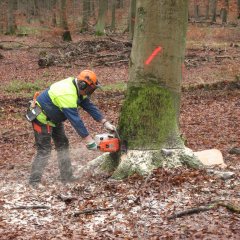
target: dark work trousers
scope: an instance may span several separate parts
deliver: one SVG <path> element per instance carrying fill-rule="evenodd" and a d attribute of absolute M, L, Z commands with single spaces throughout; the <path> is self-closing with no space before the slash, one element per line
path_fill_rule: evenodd
<path fill-rule="evenodd" d="M 32 165 L 31 174 L 29 180 L 29 184 L 33 184 L 41 182 L 41 179 L 51 153 L 51 138 L 53 139 L 57 152 L 58 164 L 60 172 L 61 181 L 66 182 L 71 180 L 73 176 L 71 162 L 69 155 L 69 142 L 65 134 L 64 127 L 65 126 L 61 123 L 55 127 L 51 127 L 47 125 L 39 123 L 37 120 L 33 120 L 33 125 L 35 140 L 36 147 L 37 149 L 37 153 L 33 161 Z"/>

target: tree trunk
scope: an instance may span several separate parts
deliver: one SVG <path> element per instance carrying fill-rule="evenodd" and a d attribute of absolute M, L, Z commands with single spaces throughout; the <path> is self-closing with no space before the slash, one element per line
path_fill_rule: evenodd
<path fill-rule="evenodd" d="M 212 0 L 211 13 L 212 11 L 212 22 L 216 22 L 216 18 L 217 4 L 217 0 Z"/>
<path fill-rule="evenodd" d="M 184 164 L 193 167 L 199 167 L 201 164 L 190 149 L 186 149 L 180 137 L 178 123 L 182 75 L 182 66 L 184 62 L 185 44 L 186 39 L 188 3 L 188 0 L 161 0 L 163 1 L 137 0 L 135 30 L 130 61 L 130 72 L 128 84 L 127 94 L 121 110 L 118 129 L 121 138 L 128 150 L 118 158 L 119 156 L 113 154 L 108 158 L 104 154 L 104 163 L 101 165 L 103 169 L 114 170 L 112 177 L 119 179 L 126 177 L 135 173 L 143 175 L 148 174 L 155 168 L 162 167 L 175 167 Z"/>
<path fill-rule="evenodd" d="M 229 5 L 229 1 L 227 0 L 224 1 L 224 6 L 221 10 L 221 12 L 222 24 L 226 24 L 227 22 L 228 13 Z"/>
<path fill-rule="evenodd" d="M 83 0 L 83 14 L 82 27 L 81 31 L 84 32 L 84 31 L 88 31 L 88 19 L 90 15 L 90 1 L 88 0 Z"/>
<path fill-rule="evenodd" d="M 66 14 L 66 0 L 60 0 L 60 27 L 64 30 L 62 36 L 63 41 L 72 41 L 71 35 L 69 30 L 68 27 L 67 19 Z"/>
<path fill-rule="evenodd" d="M 136 13 L 136 0 L 131 0 L 130 12 L 129 21 L 129 36 L 132 41 L 134 34 L 135 19 Z"/>
<path fill-rule="evenodd" d="M 7 34 L 15 34 L 17 28 L 15 18 L 15 9 L 17 2 L 16 0 L 10 0 L 8 1 L 8 5 L 7 22 Z"/>
<path fill-rule="evenodd" d="M 123 0 L 117 0 L 116 8 L 119 8 L 117 9 L 122 8 L 123 8 L 124 4 L 123 5 Z"/>
<path fill-rule="evenodd" d="M 209 0 L 206 0 L 205 9 L 205 19 L 208 20 L 209 18 Z"/>
<path fill-rule="evenodd" d="M 237 0 L 238 10 L 238 19 L 240 19 L 240 0 Z"/>
<path fill-rule="evenodd" d="M 55 27 L 57 26 L 57 22 L 56 9 L 57 0 L 52 0 L 51 3 L 52 9 L 52 13 L 51 24 L 54 28 Z"/>
<path fill-rule="evenodd" d="M 197 22 L 199 19 L 199 5 L 197 1 L 195 0 L 194 3 L 194 17 Z"/>
<path fill-rule="evenodd" d="M 115 30 L 116 25 L 115 27 L 116 24 L 116 13 L 115 15 L 116 11 L 116 0 L 112 0 L 112 16 L 111 27 L 112 31 L 116 31 Z"/>
<path fill-rule="evenodd" d="M 128 141 L 128 144 L 131 149 L 158 149 L 161 147 L 178 147 L 182 145 L 179 136 L 177 124 L 177 118 L 180 101 L 181 77 L 181 72 L 184 56 L 186 27 L 187 25 L 187 0 L 173 1 L 147 1 L 139 0 L 137 3 L 136 31 L 134 37 L 130 63 L 130 75 L 127 98 L 122 109 L 119 125 L 123 139 Z M 148 58 L 158 47 L 162 49 L 149 64 L 145 62 Z"/>
<path fill-rule="evenodd" d="M 105 22 L 107 9 L 108 3 L 107 5 L 107 0 L 99 0 L 99 8 L 97 24 L 95 30 L 96 35 L 104 35 L 105 26 Z"/>

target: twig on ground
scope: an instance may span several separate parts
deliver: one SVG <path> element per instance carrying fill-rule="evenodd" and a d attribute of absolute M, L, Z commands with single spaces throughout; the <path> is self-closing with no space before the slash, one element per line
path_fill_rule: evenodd
<path fill-rule="evenodd" d="M 75 217 L 77 217 L 82 214 L 94 214 L 96 212 L 104 211 L 108 211 L 114 209 L 111 207 L 109 208 L 104 208 L 90 209 L 86 209 L 82 211 L 75 212 L 73 215 Z"/>
<path fill-rule="evenodd" d="M 33 205 L 31 206 L 19 206 L 11 208 L 13 210 L 28 209 L 50 209 L 50 207 L 49 206 L 39 205 Z"/>
<path fill-rule="evenodd" d="M 206 211 L 210 211 L 209 210 L 218 208 L 220 206 L 225 207 L 230 211 L 234 213 L 236 213 L 240 214 L 240 207 L 238 206 L 236 206 L 230 203 L 225 203 L 221 201 L 216 201 L 212 203 L 207 205 L 208 206 L 201 206 L 193 208 L 176 213 L 168 217 L 169 220 L 185 216 Z"/>

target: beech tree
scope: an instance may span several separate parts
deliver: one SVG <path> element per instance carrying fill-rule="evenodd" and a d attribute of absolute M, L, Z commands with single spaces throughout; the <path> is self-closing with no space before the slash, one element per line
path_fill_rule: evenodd
<path fill-rule="evenodd" d="M 212 6 L 211 7 L 212 19 L 211 20 L 212 22 L 216 22 L 216 18 L 217 4 L 217 0 L 212 0 L 211 3 Z"/>
<path fill-rule="evenodd" d="M 102 162 L 101 167 L 114 172 L 112 177 L 119 178 L 124 178 L 134 173 L 143 174 L 149 173 L 155 168 L 162 167 L 179 166 L 183 164 L 193 167 L 199 167 L 201 164 L 190 149 L 186 148 L 180 136 L 178 122 L 179 116 L 182 72 L 182 68 L 184 61 L 185 45 L 188 15 L 188 0 L 164 0 L 160 1 L 156 0 L 138 0 L 136 8 L 136 19 L 132 50 L 130 60 L 130 73 L 127 90 L 126 97 L 121 110 L 118 128 L 121 139 L 124 142 L 128 149 L 126 153 L 122 153 L 117 156 L 113 154 L 105 154 L 94 160 L 93 164 L 98 161 Z"/>
<path fill-rule="evenodd" d="M 65 41 L 72 41 L 71 35 L 68 27 L 66 12 L 66 0 L 61 0 L 59 1 L 60 5 L 60 27 L 64 30 L 62 35 L 62 39 Z"/>
<path fill-rule="evenodd" d="M 136 0 L 130 0 L 130 6 L 129 21 L 129 37 L 132 41 L 133 38 L 134 32 L 135 21 L 136 9 Z"/>
<path fill-rule="evenodd" d="M 108 0 L 99 0 L 99 5 L 98 18 L 95 30 L 95 33 L 98 35 L 102 35 L 104 34 L 106 14 L 108 5 Z"/>
<path fill-rule="evenodd" d="M 15 33 L 17 29 L 17 27 L 15 19 L 15 12 L 17 1 L 15 0 L 9 0 L 8 3 L 7 20 L 7 34 L 15 34 Z"/>

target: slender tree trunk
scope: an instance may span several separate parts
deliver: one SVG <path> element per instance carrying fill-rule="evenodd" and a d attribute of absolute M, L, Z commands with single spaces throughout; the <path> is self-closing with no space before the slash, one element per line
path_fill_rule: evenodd
<path fill-rule="evenodd" d="M 212 14 L 212 22 L 216 22 L 216 18 L 217 4 L 217 0 L 212 0 L 211 12 Z"/>
<path fill-rule="evenodd" d="M 57 0 L 52 0 L 51 3 L 52 12 L 51 10 L 52 14 L 51 19 L 51 25 L 52 27 L 56 27 L 57 26 L 57 22 L 56 9 Z"/>
<path fill-rule="evenodd" d="M 95 30 L 96 35 L 104 35 L 105 26 L 107 7 L 107 0 L 99 0 L 99 8 L 97 24 Z"/>
<path fill-rule="evenodd" d="M 117 9 L 122 8 L 123 8 L 124 4 L 123 5 L 123 0 L 117 0 L 116 8 L 119 8 Z"/>
<path fill-rule="evenodd" d="M 238 19 L 240 19 L 240 0 L 237 0 L 238 10 Z"/>
<path fill-rule="evenodd" d="M 208 20 L 209 18 L 209 0 L 206 0 L 205 7 L 205 19 Z"/>
<path fill-rule="evenodd" d="M 115 31 L 116 23 L 116 13 L 115 15 L 116 11 L 116 0 L 112 0 L 112 16 L 111 27 L 112 31 Z"/>
<path fill-rule="evenodd" d="M 90 15 L 90 1 L 88 0 L 83 0 L 83 16 L 82 27 L 81 31 L 88 31 L 88 19 Z"/>
<path fill-rule="evenodd" d="M 8 19 L 7 24 L 7 34 L 15 34 L 17 28 L 15 18 L 15 9 L 17 2 L 16 0 L 8 0 L 8 6 L 7 21 Z"/>
<path fill-rule="evenodd" d="M 130 10 L 129 21 L 129 36 L 132 41 L 134 34 L 135 21 L 136 13 L 136 0 L 131 0 Z"/>
<path fill-rule="evenodd" d="M 199 19 L 199 4 L 197 0 L 195 0 L 194 3 L 194 16 L 196 21 L 200 20 Z"/>
<path fill-rule="evenodd" d="M 69 30 L 68 27 L 67 19 L 66 14 L 66 0 L 60 0 L 60 26 L 64 31 L 62 37 L 63 40 L 66 41 L 72 41 L 71 35 Z"/>
<path fill-rule="evenodd" d="M 224 0 L 224 6 L 221 10 L 221 12 L 222 24 L 228 23 L 227 22 L 228 13 L 229 5 L 229 1 L 228 0 Z"/>

